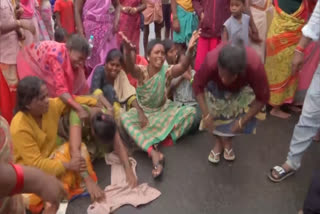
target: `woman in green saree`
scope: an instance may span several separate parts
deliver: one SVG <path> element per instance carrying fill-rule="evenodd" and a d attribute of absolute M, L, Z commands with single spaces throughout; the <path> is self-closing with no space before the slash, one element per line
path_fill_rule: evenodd
<path fill-rule="evenodd" d="M 181 75 L 187 70 L 192 61 L 194 48 L 199 37 L 200 31 L 195 31 L 189 43 L 187 54 L 183 58 L 180 63 L 170 67 L 164 64 L 165 58 L 165 48 L 160 40 L 149 41 L 147 54 L 149 63 L 148 66 L 134 65 L 135 59 L 134 45 L 121 33 L 125 46 L 125 55 L 126 71 L 130 71 L 132 76 L 138 80 L 138 85 L 136 89 L 137 99 L 148 120 L 148 125 L 142 129 L 140 125 L 138 115 L 136 109 L 131 109 L 127 112 L 121 115 L 121 122 L 123 126 L 138 146 L 148 153 L 152 160 L 153 166 L 152 174 L 155 179 L 163 173 L 163 165 L 164 155 L 153 147 L 170 136 L 174 142 L 189 131 L 193 124 L 195 119 L 196 110 L 192 107 L 180 107 L 166 97 L 166 88 L 172 79 Z"/>

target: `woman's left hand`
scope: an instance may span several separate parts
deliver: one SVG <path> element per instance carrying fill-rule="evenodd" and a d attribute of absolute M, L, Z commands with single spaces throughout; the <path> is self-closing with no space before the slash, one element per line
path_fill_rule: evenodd
<path fill-rule="evenodd" d="M 243 131 L 244 125 L 241 120 L 236 120 L 231 129 L 232 133 L 241 133 L 239 132 Z"/>
<path fill-rule="evenodd" d="M 193 49 L 196 45 L 199 38 L 201 34 L 201 29 L 196 30 L 198 31 L 194 31 L 192 36 L 190 40 L 188 45 L 188 49 L 189 51 L 192 50 L 193 50 Z"/>
<path fill-rule="evenodd" d="M 128 184 L 131 188 L 135 188 L 138 184 L 137 178 L 134 174 L 132 169 L 131 167 L 127 169 L 126 178 L 126 180 Z"/>

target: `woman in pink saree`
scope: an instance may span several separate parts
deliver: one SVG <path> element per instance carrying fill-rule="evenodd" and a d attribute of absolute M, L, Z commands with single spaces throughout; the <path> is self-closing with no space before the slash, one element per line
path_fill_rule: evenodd
<path fill-rule="evenodd" d="M 43 80 L 46 84 L 48 89 L 48 93 L 50 97 L 59 97 L 77 112 L 82 119 L 88 116 L 87 112 L 82 108 L 80 104 L 76 103 L 73 98 L 73 95 L 83 95 L 88 93 L 89 89 L 85 79 L 84 66 L 85 61 L 89 54 L 89 45 L 85 38 L 78 35 L 73 35 L 67 42 L 66 44 L 53 41 L 46 41 L 35 43 L 22 49 L 17 56 L 17 67 L 19 79 L 22 79 L 27 76 L 36 76 Z"/>
<path fill-rule="evenodd" d="M 86 65 L 88 69 L 89 73 L 97 66 L 104 64 L 107 54 L 111 49 L 118 48 L 116 34 L 118 30 L 118 26 L 120 13 L 120 5 L 119 0 L 74 0 L 75 10 L 75 20 L 76 24 L 77 32 L 82 35 L 89 39 L 91 35 L 94 36 L 93 43 L 93 47 L 90 58 L 87 60 Z"/>

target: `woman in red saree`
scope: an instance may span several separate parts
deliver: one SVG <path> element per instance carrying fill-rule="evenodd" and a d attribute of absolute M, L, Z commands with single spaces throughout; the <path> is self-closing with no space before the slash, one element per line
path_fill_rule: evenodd
<path fill-rule="evenodd" d="M 145 11 L 146 7 L 145 0 L 120 0 L 121 7 L 121 11 L 119 23 L 119 30 L 120 32 L 124 32 L 125 35 L 127 35 L 129 40 L 133 42 L 137 49 L 137 53 L 139 53 L 140 30 L 140 14 L 144 9 Z M 118 43 L 119 47 L 122 41 L 122 37 L 118 34 Z"/>
<path fill-rule="evenodd" d="M 54 42 L 55 41 L 43 41 L 26 47 L 20 51 L 17 57 L 17 66 L 19 79 L 21 79 L 27 76 L 37 76 L 45 82 L 48 88 L 48 93 L 50 97 L 59 97 L 67 104 L 75 110 L 76 110 L 81 118 L 88 116 L 87 112 L 77 103 L 73 100 L 73 95 L 83 95 L 88 93 L 89 89 L 85 79 L 84 66 L 85 61 L 89 53 L 89 44 L 84 38 L 78 35 L 73 35 L 67 42 L 67 44 Z"/>

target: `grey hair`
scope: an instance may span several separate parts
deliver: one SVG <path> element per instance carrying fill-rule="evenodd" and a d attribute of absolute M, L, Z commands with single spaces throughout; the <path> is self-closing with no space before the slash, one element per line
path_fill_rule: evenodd
<path fill-rule="evenodd" d="M 220 67 L 227 70 L 231 73 L 236 75 L 245 72 L 246 64 L 247 63 L 246 50 L 242 40 L 238 40 L 235 44 L 228 44 L 226 45 L 220 50 L 218 58 L 218 63 Z"/>
<path fill-rule="evenodd" d="M 87 40 L 81 36 L 77 34 L 73 34 L 67 41 L 66 46 L 69 50 L 72 50 L 80 52 L 86 56 L 89 56 L 90 50 L 89 44 Z"/>

